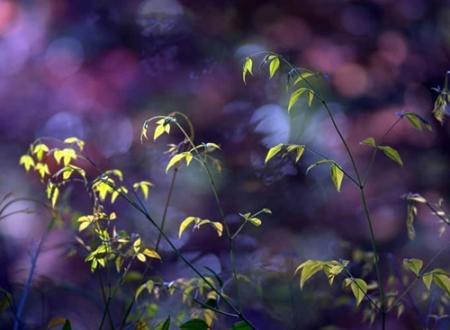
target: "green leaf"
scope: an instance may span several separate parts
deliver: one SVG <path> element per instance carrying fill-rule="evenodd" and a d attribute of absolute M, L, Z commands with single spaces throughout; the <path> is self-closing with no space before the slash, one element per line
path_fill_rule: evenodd
<path fill-rule="evenodd" d="M 147 199 L 149 194 L 149 188 L 153 186 L 153 185 L 151 182 L 147 181 L 141 181 L 133 184 L 133 188 L 135 191 L 140 190 L 142 191 L 142 195 L 143 194 L 145 199 Z"/>
<path fill-rule="evenodd" d="M 287 152 L 289 152 L 296 151 L 297 153 L 296 157 L 295 162 L 298 162 L 301 158 L 304 152 L 305 148 L 305 146 L 303 145 L 288 145 L 287 148 Z"/>
<path fill-rule="evenodd" d="M 251 218 L 246 219 L 255 226 L 259 226 L 263 223 L 262 222 L 259 218 L 253 217 L 249 217 Z"/>
<path fill-rule="evenodd" d="M 313 100 L 314 96 L 314 92 L 310 89 L 308 91 L 308 104 L 310 108 L 312 105 Z"/>
<path fill-rule="evenodd" d="M 230 330 L 254 330 L 244 321 L 240 321 L 236 323 L 235 323 Z"/>
<path fill-rule="evenodd" d="M 272 55 L 267 58 L 270 60 L 269 69 L 269 73 L 271 79 L 274 76 L 278 69 L 280 65 L 280 59 L 276 56 Z"/>
<path fill-rule="evenodd" d="M 161 322 L 157 325 L 156 324 L 155 330 L 169 330 L 170 328 L 170 317 L 168 317 L 165 321 Z"/>
<path fill-rule="evenodd" d="M 434 105 L 433 111 L 432 112 L 436 120 L 440 122 L 442 126 L 444 123 L 444 117 L 447 105 L 448 104 L 447 99 L 447 95 L 443 93 L 441 93 L 436 99 Z"/>
<path fill-rule="evenodd" d="M 185 220 L 184 219 L 180 225 L 179 229 L 179 233 L 178 235 L 180 239 L 182 235 L 189 225 L 190 225 L 198 219 L 198 218 L 190 216 L 191 217 L 187 217 Z"/>
<path fill-rule="evenodd" d="M 306 88 L 300 88 L 296 90 L 290 95 L 290 96 L 288 104 L 288 113 L 296 103 L 301 95 L 308 89 Z"/>
<path fill-rule="evenodd" d="M 423 261 L 419 259 L 413 258 L 405 258 L 403 261 L 403 266 L 406 268 L 410 270 L 418 277 L 423 266 Z"/>
<path fill-rule="evenodd" d="M 376 146 L 376 142 L 374 138 L 373 137 L 369 137 L 359 143 L 370 146 L 375 148 Z"/>
<path fill-rule="evenodd" d="M 359 278 L 355 278 L 351 279 L 352 278 L 347 278 L 345 282 L 344 282 L 347 287 L 350 283 L 350 286 L 353 294 L 356 300 L 356 305 L 359 306 L 362 301 L 367 293 L 367 284 L 364 280 Z"/>
<path fill-rule="evenodd" d="M 83 150 L 85 143 L 84 141 L 75 137 L 69 137 L 64 140 L 65 145 L 66 144 L 76 144 L 80 150 L 80 151 L 84 151 Z"/>
<path fill-rule="evenodd" d="M 186 155 L 185 153 L 181 153 L 173 156 L 170 160 L 167 166 L 165 171 L 166 173 L 174 166 L 179 162 L 186 157 Z"/>
<path fill-rule="evenodd" d="M 402 114 L 408 121 L 413 127 L 421 131 L 423 131 L 422 130 L 424 126 L 427 130 L 432 131 L 432 127 L 430 123 L 423 117 L 413 112 L 406 112 Z"/>
<path fill-rule="evenodd" d="M 137 288 L 135 295 L 135 300 L 137 301 L 140 295 L 143 291 L 143 290 L 147 290 L 150 295 L 154 287 L 154 282 L 151 280 L 149 280 Z"/>
<path fill-rule="evenodd" d="M 25 170 L 28 172 L 30 169 L 31 168 L 35 166 L 35 164 L 34 160 L 30 155 L 26 154 L 24 155 L 22 155 L 19 161 L 19 164 L 24 166 Z"/>
<path fill-rule="evenodd" d="M 280 152 L 283 146 L 283 144 L 279 144 L 269 149 L 265 158 L 265 164 L 267 164 L 274 156 Z"/>
<path fill-rule="evenodd" d="M 253 61 L 250 57 L 246 57 L 245 61 L 244 61 L 242 73 L 243 75 L 242 77 L 245 84 L 246 82 L 246 76 L 248 72 L 251 75 L 253 75 L 252 69 L 253 65 Z"/>
<path fill-rule="evenodd" d="M 424 284 L 428 291 L 429 289 L 430 291 L 432 281 L 433 279 L 433 273 L 431 272 L 429 273 L 428 273 L 424 275 L 423 275 L 422 279 Z"/>
<path fill-rule="evenodd" d="M 297 267 L 295 273 L 299 272 L 301 269 L 300 280 L 300 287 L 303 288 L 303 285 L 314 275 L 318 272 L 322 270 L 324 266 L 324 262 L 316 260 L 308 260 L 303 263 Z"/>
<path fill-rule="evenodd" d="M 330 174 L 333 182 L 338 192 L 340 192 L 341 188 L 342 181 L 344 176 L 344 172 L 340 169 L 340 167 L 335 164 L 332 164 L 330 168 Z"/>
<path fill-rule="evenodd" d="M 203 320 L 199 319 L 191 319 L 180 326 L 180 329 L 187 330 L 206 330 L 209 328 L 207 323 Z"/>
<path fill-rule="evenodd" d="M 397 150 L 389 146 L 378 146 L 377 148 L 381 150 L 385 155 L 395 162 L 401 166 L 403 166 L 403 162 Z"/>
<path fill-rule="evenodd" d="M 441 273 L 439 272 L 435 272 L 437 273 L 433 273 L 433 279 L 436 284 L 450 296 L 450 277 L 446 274 Z"/>

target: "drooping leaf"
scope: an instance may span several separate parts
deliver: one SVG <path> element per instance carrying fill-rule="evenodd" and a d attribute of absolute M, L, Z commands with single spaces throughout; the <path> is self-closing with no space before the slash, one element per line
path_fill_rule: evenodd
<path fill-rule="evenodd" d="M 430 273 L 424 274 L 422 277 L 423 282 L 428 291 L 429 289 L 430 291 L 432 281 L 433 279 L 433 274 L 431 271 Z"/>
<path fill-rule="evenodd" d="M 19 164 L 24 166 L 25 170 L 28 172 L 30 169 L 31 168 L 35 166 L 35 162 L 33 158 L 29 155 L 27 154 L 20 156 Z"/>
<path fill-rule="evenodd" d="M 35 169 L 39 174 L 42 180 L 46 175 L 50 175 L 49 169 L 47 164 L 43 163 L 38 163 L 35 165 Z"/>
<path fill-rule="evenodd" d="M 356 305 L 359 306 L 362 301 L 367 293 L 367 284 L 363 279 L 359 278 L 348 278 L 343 282 L 346 286 L 350 285 L 353 294 L 356 300 Z"/>
<path fill-rule="evenodd" d="M 291 93 L 288 104 L 288 112 L 290 112 L 290 111 L 294 105 L 295 105 L 302 94 L 306 91 L 307 91 L 307 88 L 300 88 Z"/>
<path fill-rule="evenodd" d="M 420 131 L 422 131 L 422 130 L 424 126 L 427 130 L 432 131 L 432 127 L 430 123 L 424 118 L 421 116 L 413 112 L 404 112 L 402 114 L 413 127 Z"/>
<path fill-rule="evenodd" d="M 308 260 L 303 263 L 297 267 L 295 273 L 301 271 L 300 278 L 300 287 L 303 288 L 303 285 L 314 275 L 318 272 L 322 270 L 324 266 L 324 262 L 316 260 Z"/>
<path fill-rule="evenodd" d="M 153 185 L 151 182 L 147 181 L 141 181 L 133 184 L 133 188 L 135 191 L 140 190 L 142 191 L 142 195 L 143 194 L 145 199 L 147 199 L 149 195 L 149 188 L 153 186 Z"/>
<path fill-rule="evenodd" d="M 143 254 L 144 254 L 148 257 L 155 259 L 157 259 L 161 260 L 161 256 L 154 250 L 153 250 L 146 248 L 145 250 L 144 248 Z"/>
<path fill-rule="evenodd" d="M 310 88 L 308 91 L 308 104 L 310 108 L 312 105 L 312 104 L 314 97 L 314 93 Z"/>
<path fill-rule="evenodd" d="M 217 232 L 219 237 L 222 236 L 223 231 L 223 227 L 222 223 L 218 222 L 210 222 L 213 226 Z"/>
<path fill-rule="evenodd" d="M 435 101 L 433 110 L 432 112 L 436 120 L 440 122 L 441 125 L 445 124 L 444 123 L 444 117 L 446 113 L 446 110 L 448 106 L 448 99 L 446 94 L 442 92 L 443 93 L 439 94 Z"/>
<path fill-rule="evenodd" d="M 280 65 L 280 58 L 279 60 L 278 56 L 272 55 L 268 57 L 269 62 L 270 60 L 269 67 L 269 75 L 271 79 L 274 76 L 278 69 Z"/>
<path fill-rule="evenodd" d="M 403 263 L 404 267 L 410 270 L 418 277 L 423 266 L 423 261 L 419 259 L 413 258 L 405 258 L 403 261 Z"/>
<path fill-rule="evenodd" d="M 76 144 L 80 150 L 81 151 L 83 151 L 85 143 L 84 141 L 76 137 L 69 137 L 64 140 L 65 145 L 66 144 Z"/>
<path fill-rule="evenodd" d="M 376 147 L 376 143 L 374 138 L 373 137 L 369 137 L 360 142 L 362 144 L 370 146 L 375 148 Z"/>
<path fill-rule="evenodd" d="M 435 272 L 434 274 L 433 272 L 433 279 L 436 284 L 437 285 L 443 290 L 450 296 L 450 278 L 447 274 L 439 272 Z"/>
<path fill-rule="evenodd" d="M 174 166 L 182 160 L 185 159 L 186 155 L 185 153 L 181 153 L 173 156 L 170 160 L 167 166 L 165 171 L 166 173 Z"/>
<path fill-rule="evenodd" d="M 253 61 L 252 58 L 248 57 L 247 56 L 244 62 L 242 72 L 242 77 L 245 84 L 246 82 L 246 77 L 248 73 L 251 75 L 253 75 L 252 69 L 253 65 Z"/>
<path fill-rule="evenodd" d="M 179 229 L 179 233 L 178 235 L 180 239 L 182 235 L 188 226 L 190 225 L 198 219 L 198 218 L 190 216 L 191 217 L 187 217 L 185 220 L 184 219 L 180 225 Z"/>
<path fill-rule="evenodd" d="M 34 145 L 32 149 L 32 154 L 34 154 L 39 162 L 40 161 L 43 159 L 44 154 L 46 154 L 49 150 L 48 146 L 42 143 L 37 143 L 39 144 Z"/>
<path fill-rule="evenodd" d="M 404 195 L 403 194 L 403 198 L 410 202 L 422 203 L 427 203 L 427 201 L 424 197 L 417 193 L 409 193 Z"/>
<path fill-rule="evenodd" d="M 295 152 L 297 153 L 296 155 L 295 162 L 298 162 L 301 158 L 304 152 L 305 148 L 305 146 L 303 145 L 288 145 L 287 148 L 287 152 L 297 151 Z"/>
<path fill-rule="evenodd" d="M 184 323 L 180 326 L 180 329 L 187 330 L 207 330 L 209 329 L 208 325 L 204 320 L 198 319 L 192 319 Z"/>
<path fill-rule="evenodd" d="M 154 286 L 154 284 L 153 280 L 149 280 L 143 284 L 139 286 L 135 293 L 135 300 L 138 300 L 139 297 L 144 290 L 147 290 L 149 294 L 151 294 L 153 290 Z"/>
<path fill-rule="evenodd" d="M 378 146 L 377 148 L 381 150 L 386 156 L 398 164 L 398 165 L 403 166 L 403 162 L 397 150 L 389 146 Z"/>
<path fill-rule="evenodd" d="M 332 164 L 330 167 L 330 174 L 333 182 L 335 186 L 337 191 L 340 192 L 343 178 L 344 177 L 344 173 L 341 169 L 340 167 L 335 164 Z"/>
<path fill-rule="evenodd" d="M 267 164 L 274 156 L 280 152 L 283 146 L 283 144 L 279 144 L 275 146 L 270 148 L 265 158 L 265 164 Z"/>

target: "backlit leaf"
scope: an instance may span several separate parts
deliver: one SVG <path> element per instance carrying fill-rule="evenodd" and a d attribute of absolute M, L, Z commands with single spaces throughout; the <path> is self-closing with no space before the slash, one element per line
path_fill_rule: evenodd
<path fill-rule="evenodd" d="M 265 164 L 267 164 L 274 156 L 280 152 L 283 146 L 283 144 L 279 144 L 269 149 L 265 158 Z"/>
<path fill-rule="evenodd" d="M 419 259 L 413 258 L 405 258 L 403 261 L 403 266 L 408 269 L 412 271 L 416 276 L 419 276 L 421 270 L 423 265 L 423 261 Z"/>
<path fill-rule="evenodd" d="M 143 253 L 148 257 L 161 260 L 161 256 L 155 251 L 147 248 L 145 249 L 144 249 Z"/>
<path fill-rule="evenodd" d="M 344 172 L 340 169 L 340 167 L 335 164 L 332 164 L 330 168 L 330 174 L 333 182 L 338 192 L 340 192 L 341 188 L 342 181 L 344 176 Z"/>
<path fill-rule="evenodd" d="M 35 164 L 34 160 L 30 155 L 26 154 L 24 155 L 22 155 L 19 161 L 19 164 L 24 166 L 25 170 L 28 172 L 30 169 L 31 168 L 35 166 Z"/>
<path fill-rule="evenodd" d="M 316 260 L 308 260 L 303 263 L 297 267 L 295 273 L 301 271 L 300 278 L 300 287 L 303 288 L 303 285 L 314 275 L 318 272 L 322 270 L 324 266 L 324 262 Z"/>
<path fill-rule="evenodd" d="M 351 283 L 350 286 L 353 294 L 356 300 L 356 305 L 359 306 L 359 305 L 362 301 L 367 293 L 367 284 L 363 279 L 357 278 L 353 278 L 355 279 L 351 279 Z"/>
<path fill-rule="evenodd" d="M 178 235 L 180 239 L 182 235 L 188 226 L 190 225 L 198 219 L 198 218 L 190 216 L 191 217 L 187 217 L 185 220 L 184 219 L 180 225 L 179 229 L 179 233 Z"/>
<path fill-rule="evenodd" d="M 272 55 L 268 57 L 268 60 L 270 60 L 269 67 L 269 75 L 271 79 L 274 76 L 278 69 L 280 65 L 280 59 L 276 56 Z"/>
<path fill-rule="evenodd" d="M 305 88 L 300 88 L 296 90 L 295 90 L 290 96 L 288 104 L 288 113 L 296 103 L 301 95 L 308 89 Z"/>
<path fill-rule="evenodd" d="M 385 155 L 395 162 L 401 166 L 403 166 L 403 162 L 397 150 L 389 146 L 378 146 L 377 148 L 381 150 Z"/>
<path fill-rule="evenodd" d="M 373 137 L 369 137 L 359 143 L 366 145 L 373 147 L 376 147 L 376 143 L 374 138 Z"/>
<path fill-rule="evenodd" d="M 168 317 L 165 321 L 161 322 L 157 325 L 156 324 L 155 330 L 169 330 L 170 328 L 170 317 Z"/>
<path fill-rule="evenodd" d="M 249 57 L 247 57 L 244 62 L 243 66 L 242 75 L 243 75 L 242 77 L 245 84 L 246 82 L 246 77 L 248 73 L 251 75 L 253 75 L 252 69 L 253 65 L 253 60 Z"/>

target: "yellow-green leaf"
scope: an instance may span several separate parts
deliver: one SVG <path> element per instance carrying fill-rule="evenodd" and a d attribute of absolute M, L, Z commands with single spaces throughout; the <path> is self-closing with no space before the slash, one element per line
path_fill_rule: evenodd
<path fill-rule="evenodd" d="M 344 176 L 344 172 L 340 169 L 340 167 L 335 164 L 332 164 L 330 168 L 330 174 L 333 182 L 335 186 L 337 191 L 340 192 L 341 188 L 342 181 Z"/>
<path fill-rule="evenodd" d="M 450 295 L 450 278 L 448 275 L 438 272 L 437 272 L 433 274 L 433 279 L 436 284 L 448 294 L 446 295 Z"/>
<path fill-rule="evenodd" d="M 374 138 L 373 137 L 369 137 L 359 143 L 366 145 L 373 147 L 376 147 L 376 143 Z"/>
<path fill-rule="evenodd" d="M 178 235 L 180 239 L 183 233 L 189 225 L 196 221 L 198 218 L 190 216 L 191 217 L 187 217 L 185 220 L 184 219 L 180 225 L 179 229 L 179 233 Z"/>
<path fill-rule="evenodd" d="M 350 284 L 352 292 L 356 300 L 356 305 L 359 306 L 359 305 L 362 301 L 367 293 L 367 283 L 362 279 L 358 278 L 354 278 L 353 280 L 352 278 L 351 284 Z"/>
<path fill-rule="evenodd" d="M 145 249 L 144 249 L 143 253 L 147 256 L 151 258 L 157 259 L 161 260 L 161 256 L 154 250 L 152 250 L 147 248 Z"/>
<path fill-rule="evenodd" d="M 28 172 L 30 169 L 31 168 L 35 166 L 35 162 L 33 158 L 30 155 L 26 154 L 24 155 L 22 155 L 19 161 L 19 164 L 24 166 L 25 170 Z"/>
<path fill-rule="evenodd" d="M 378 146 L 378 150 L 379 149 L 389 158 L 401 166 L 403 166 L 403 162 L 397 150 L 389 146 Z"/>
<path fill-rule="evenodd" d="M 432 112 L 436 120 L 438 120 L 443 126 L 444 122 L 444 117 L 448 103 L 447 100 L 447 95 L 443 93 L 441 93 L 436 99 L 434 105 L 434 107 Z"/>
<path fill-rule="evenodd" d="M 296 103 L 301 95 L 308 89 L 305 88 L 300 88 L 296 90 L 295 90 L 290 96 L 288 104 L 288 113 Z"/>
<path fill-rule="evenodd" d="M 136 256 L 139 261 L 144 262 L 146 261 L 146 258 L 144 254 L 142 253 L 138 253 Z"/>
<path fill-rule="evenodd" d="M 246 58 L 243 65 L 242 76 L 244 83 L 246 83 L 246 76 L 249 72 L 250 75 L 253 75 L 252 69 L 253 65 L 253 61 L 250 57 L 246 57 Z"/>
<path fill-rule="evenodd" d="M 143 193 L 145 199 L 147 199 L 149 195 L 149 188 L 154 185 L 151 182 L 147 181 L 141 181 L 133 184 L 133 189 L 136 191 L 140 189 L 142 191 L 142 195 Z"/>
<path fill-rule="evenodd" d="M 274 76 L 278 69 L 280 65 L 280 59 L 276 56 L 272 55 L 267 58 L 270 60 L 269 69 L 269 73 L 271 79 Z"/>
<path fill-rule="evenodd" d="M 223 232 L 223 227 L 222 223 L 218 222 L 211 222 L 211 223 L 217 232 L 218 236 L 221 237 Z"/>
<path fill-rule="evenodd" d="M 429 289 L 430 291 L 432 281 L 433 279 L 433 273 L 429 272 L 431 273 L 428 273 L 424 275 L 423 275 L 422 279 L 424 284 L 428 291 Z"/>
<path fill-rule="evenodd" d="M 419 259 L 413 258 L 405 258 L 403 261 L 403 266 L 408 269 L 412 271 L 416 276 L 419 276 L 421 270 L 423 265 L 423 261 Z"/>
<path fill-rule="evenodd" d="M 183 159 L 186 159 L 186 162 L 188 166 L 189 164 L 192 159 L 192 154 L 188 152 L 182 152 L 184 153 L 177 154 L 172 157 L 169 162 L 166 168 L 165 172 L 167 173 L 169 170 Z"/>
<path fill-rule="evenodd" d="M 265 158 L 265 164 L 267 164 L 274 156 L 280 152 L 283 146 L 283 144 L 279 144 L 269 149 Z"/>
<path fill-rule="evenodd" d="M 35 169 L 39 174 L 41 178 L 44 178 L 45 176 L 50 174 L 49 169 L 47 165 L 48 164 L 42 163 L 38 163 L 35 165 Z"/>
<path fill-rule="evenodd" d="M 249 219 L 248 217 L 248 221 L 254 225 L 256 226 L 260 226 L 262 223 L 262 221 L 258 218 L 254 217 L 250 217 Z"/>
<path fill-rule="evenodd" d="M 304 284 L 314 275 L 318 272 L 322 270 L 324 266 L 324 262 L 316 260 L 308 260 L 303 263 L 297 267 L 295 273 L 301 271 L 300 278 L 300 287 L 303 288 Z"/>
<path fill-rule="evenodd" d="M 314 92 L 310 89 L 308 91 L 308 104 L 310 108 L 312 105 L 313 100 L 314 96 Z"/>
<path fill-rule="evenodd" d="M 32 148 L 32 154 L 34 154 L 39 161 L 42 160 L 44 154 L 48 152 L 49 150 L 48 146 L 44 144 L 40 143 L 36 145 Z"/>
<path fill-rule="evenodd" d="M 65 145 L 66 144 L 76 144 L 80 150 L 80 151 L 84 151 L 83 150 L 85 143 L 84 141 L 75 137 L 69 137 L 64 140 Z"/>

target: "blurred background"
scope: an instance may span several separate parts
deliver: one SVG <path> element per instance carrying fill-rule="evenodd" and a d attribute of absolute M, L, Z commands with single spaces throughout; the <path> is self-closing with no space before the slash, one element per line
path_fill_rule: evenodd
<path fill-rule="evenodd" d="M 265 50 L 278 52 L 295 65 L 325 73 L 325 80 L 315 82 L 328 102 L 362 169 L 366 169 L 372 149 L 358 143 L 369 136 L 379 139 L 402 111 L 414 111 L 431 121 L 434 131 L 419 132 L 404 120 L 383 141 L 400 151 L 405 164 L 402 168 L 380 154 L 377 158 L 366 191 L 385 272 L 401 272 L 402 258 L 414 256 L 428 260 L 448 242 L 447 235 L 439 236 L 439 223 L 426 209 L 419 209 L 416 240 L 408 240 L 405 223 L 407 203 L 400 196 L 412 190 L 436 202 L 450 195 L 450 129 L 431 118 L 436 92 L 431 88 L 441 86 L 449 66 L 450 34 L 450 8 L 447 0 L 398 0 L 346 1 L 342 0 L 274 1 L 207 1 L 158 0 L 100 1 L 0 1 L 0 197 L 12 192 L 17 197 L 31 197 L 46 201 L 44 190 L 37 177 L 26 173 L 17 161 L 35 139 L 42 136 L 63 139 L 73 135 L 85 140 L 87 153 L 102 169 L 122 168 L 128 181 L 148 180 L 154 183 L 147 206 L 155 219 L 161 219 L 171 177 L 163 172 L 170 156 L 164 153 L 168 143 L 177 143 L 183 137 L 175 133 L 141 145 L 140 131 L 145 118 L 178 110 L 191 118 L 196 130 L 196 142 L 217 142 L 223 149 L 216 154 L 224 164 L 222 173 L 216 177 L 227 220 L 233 228 L 239 224 L 238 213 L 255 212 L 267 206 L 274 214 L 263 218 L 262 227 L 248 227 L 236 242 L 238 271 L 251 280 L 243 285 L 240 293 L 244 312 L 261 329 L 366 329 L 370 326 L 362 323 L 362 312 L 355 309 L 350 295 L 337 284 L 330 288 L 325 278 L 320 276 L 300 291 L 297 278 L 292 277 L 295 267 L 306 259 L 351 259 L 356 250 L 370 252 L 370 240 L 357 189 L 345 178 L 341 194 L 336 192 L 329 178 L 328 167 L 317 167 L 306 177 L 305 169 L 320 158 L 308 152 L 297 165 L 292 158 L 277 158 L 264 166 L 266 149 L 279 143 L 307 144 L 351 170 L 345 151 L 319 102 L 309 108 L 302 99 L 291 115 L 287 114 L 286 66 L 270 81 L 267 68 L 254 64 L 255 75 L 243 83 L 241 71 L 244 57 Z M 77 244 L 69 219 L 64 227 L 52 231 L 45 241 L 24 314 L 29 328 L 42 328 L 53 316 L 71 319 L 74 329 L 96 329 L 102 312 L 97 279 L 79 254 L 70 254 Z M 167 231 L 184 253 L 200 267 L 206 265 L 228 278 L 230 270 L 226 239 L 211 239 L 213 232 L 206 229 L 177 238 L 178 225 L 188 215 L 220 220 L 206 177 L 196 164 L 180 170 L 168 214 Z M 33 207 L 34 213 L 13 215 L 0 221 L 0 286 L 19 297 L 30 268 L 30 254 L 43 235 L 49 220 L 48 212 L 26 202 L 14 204 L 10 210 Z M 419 304 L 420 314 L 409 304 L 399 320 L 393 314 L 388 321 L 391 329 L 449 328 L 446 318 L 439 323 L 424 316 L 435 309 L 432 298 Z M 151 246 L 158 235 L 147 222 L 123 203 L 118 205 L 118 226 L 141 234 Z M 193 275 L 174 257 L 150 270 L 168 281 Z M 67 192 L 61 205 L 75 214 L 90 212 L 85 196 Z M 184 308 L 168 299 L 162 300 L 155 321 Z M 450 259 L 448 250 L 434 264 L 445 269 Z M 220 316 L 215 328 L 222 329 L 232 321 Z M 163 245 L 163 254 L 170 256 L 170 249 Z M 423 286 L 417 285 L 417 301 Z M 124 309 L 120 301 L 113 308 Z"/>

